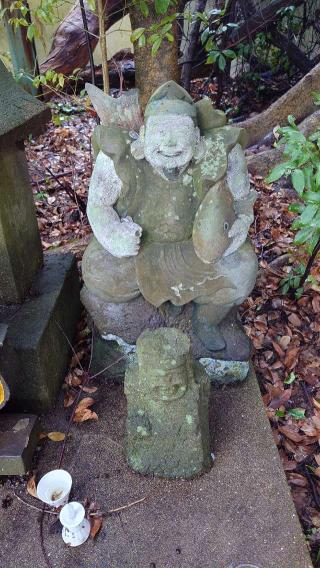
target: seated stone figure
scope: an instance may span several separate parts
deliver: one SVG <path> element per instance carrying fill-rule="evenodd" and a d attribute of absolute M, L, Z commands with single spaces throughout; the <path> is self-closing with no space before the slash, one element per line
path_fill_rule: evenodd
<path fill-rule="evenodd" d="M 252 210 L 255 194 L 250 188 L 243 148 L 246 133 L 241 129 L 227 125 L 224 113 L 213 108 L 210 100 L 206 98 L 194 104 L 189 94 L 175 82 L 170 81 L 159 88 L 151 97 L 145 111 L 145 122 L 138 135 L 121 125 L 101 125 L 96 127 L 93 142 L 96 159 L 89 192 L 88 215 L 94 236 L 83 257 L 83 276 L 86 287 L 103 300 L 114 303 L 128 302 L 141 295 L 154 306 L 159 307 L 168 301 L 178 307 L 194 301 L 192 325 L 194 332 L 206 348 L 212 351 L 221 350 L 226 346 L 221 324 L 231 310 L 243 302 L 253 288 L 257 270 L 256 256 L 246 235 L 253 218 Z M 92 87 L 87 89 L 97 110 L 105 123 L 102 93 Z"/>

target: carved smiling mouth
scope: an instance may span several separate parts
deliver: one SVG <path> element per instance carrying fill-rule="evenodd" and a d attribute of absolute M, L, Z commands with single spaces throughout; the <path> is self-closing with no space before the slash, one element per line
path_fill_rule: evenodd
<path fill-rule="evenodd" d="M 180 151 L 174 151 L 172 152 L 168 151 L 164 151 L 166 152 L 159 151 L 158 154 L 164 157 L 170 158 L 179 156 L 183 153 Z"/>

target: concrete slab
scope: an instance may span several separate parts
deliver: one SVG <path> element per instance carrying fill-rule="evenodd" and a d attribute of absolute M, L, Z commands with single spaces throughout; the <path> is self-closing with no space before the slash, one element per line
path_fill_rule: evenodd
<path fill-rule="evenodd" d="M 0 413 L 0 476 L 9 475 L 24 475 L 29 469 L 31 465 L 33 454 L 38 442 L 38 436 L 40 432 L 40 423 L 38 417 L 34 415 L 22 414 L 4 414 Z"/>
<path fill-rule="evenodd" d="M 75 257 L 71 253 L 65 254 L 46 254 L 44 265 L 35 279 L 29 298 L 22 305 L 10 306 L 0 306 L 0 321 L 8 324 L 7 336 L 0 354 L 0 371 L 4 376 L 10 390 L 11 396 L 6 409 L 39 413 L 47 411 L 54 403 L 67 367 L 70 350 L 80 312 L 80 286 Z"/>
<path fill-rule="evenodd" d="M 73 426 L 65 457 L 64 467 L 72 474 L 74 481 L 72 497 L 80 500 L 86 497 L 98 502 L 105 511 L 145 498 L 142 502 L 107 517 L 102 530 L 95 542 L 91 541 L 76 549 L 67 548 L 61 538 L 61 526 L 48 515 L 44 522 L 44 543 L 52 568 L 176 568 L 239 568 L 239 564 L 262 568 L 313 568 L 266 417 L 255 377 L 252 373 L 250 379 L 244 383 L 212 391 L 211 404 L 212 449 L 217 458 L 209 473 L 191 481 L 171 481 L 141 476 L 130 471 L 123 458 L 123 441 L 126 406 L 121 386 L 102 384 L 99 390 L 100 399 L 94 408 L 99 415 L 99 421 Z M 0 565 L 9 568 L 48 568 L 42 555 L 39 534 L 38 513 L 14 499 L 10 507 L 0 510 Z M 40 456 L 38 473 L 42 474 L 57 466 L 61 445 L 48 441 Z M 60 402 L 56 411 L 46 418 L 46 431 L 66 429 L 66 412 Z M 11 493 L 10 485 L 0 488 L 0 498 L 4 499 Z"/>

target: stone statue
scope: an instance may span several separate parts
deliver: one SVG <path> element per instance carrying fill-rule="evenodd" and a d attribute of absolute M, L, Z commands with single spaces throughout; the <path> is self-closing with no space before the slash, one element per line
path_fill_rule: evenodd
<path fill-rule="evenodd" d="M 168 302 L 177 307 L 193 302 L 192 328 L 202 344 L 210 351 L 222 351 L 226 346 L 226 341 L 220 326 L 228 314 L 234 313 L 234 325 L 238 326 L 236 318 L 237 308 L 250 293 L 254 285 L 257 269 L 256 257 L 248 238 L 248 230 L 253 218 L 252 211 L 255 195 L 250 186 L 243 148 L 246 133 L 241 129 L 227 125 L 224 113 L 213 108 L 210 99 L 206 98 L 194 104 L 189 94 L 172 80 L 163 85 L 152 95 L 146 108 L 144 126 L 135 105 L 125 106 L 112 115 L 112 104 L 116 109 L 116 102 L 91 85 L 86 88 L 103 123 L 94 130 L 93 142 L 96 158 L 89 192 L 88 215 L 94 236 L 83 257 L 83 275 L 86 288 L 105 302 L 120 303 L 132 301 L 140 295 L 157 308 Z"/>
<path fill-rule="evenodd" d="M 187 335 L 174 328 L 160 328 L 154 331 L 146 331 L 137 339 L 137 360 L 128 367 L 125 377 L 125 393 L 127 398 L 128 408 L 126 427 L 126 459 L 132 469 L 141 473 L 173 478 L 190 478 L 209 469 L 211 464 L 208 418 L 209 380 L 201 364 L 193 362 L 190 353 L 190 341 Z"/>

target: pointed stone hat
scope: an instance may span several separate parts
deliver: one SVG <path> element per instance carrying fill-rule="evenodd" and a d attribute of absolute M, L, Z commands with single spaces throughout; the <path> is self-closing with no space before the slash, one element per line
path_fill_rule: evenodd
<path fill-rule="evenodd" d="M 197 114 L 196 108 L 191 97 L 188 92 L 174 81 L 168 81 L 157 89 L 152 95 L 149 100 L 145 110 L 145 117 L 147 118 L 151 116 L 162 114 L 176 114 L 189 116 L 195 120 L 196 120 Z"/>
<path fill-rule="evenodd" d="M 11 74 L 0 59 L 0 144 L 4 144 L 8 145 L 17 141 L 27 139 L 30 134 L 37 135 L 42 131 L 44 126 L 50 118 L 51 114 L 50 110 L 47 106 L 25 91 L 18 85 Z"/>

